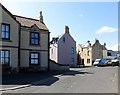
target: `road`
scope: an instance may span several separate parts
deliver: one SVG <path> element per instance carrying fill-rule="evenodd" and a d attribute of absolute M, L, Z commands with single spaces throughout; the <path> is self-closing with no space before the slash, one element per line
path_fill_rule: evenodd
<path fill-rule="evenodd" d="M 90 67 L 88 68 L 74 68 L 72 69 L 68 72 L 62 73 L 64 74 L 59 75 L 37 82 L 37 84 L 34 84 L 29 87 L 22 88 L 20 89 L 4 91 L 3 93 L 118 93 L 118 67 Z"/>

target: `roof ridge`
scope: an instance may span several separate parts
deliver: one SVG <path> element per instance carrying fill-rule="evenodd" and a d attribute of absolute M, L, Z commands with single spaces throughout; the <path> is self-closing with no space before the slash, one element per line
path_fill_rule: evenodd
<path fill-rule="evenodd" d="M 32 18 L 22 16 L 14 15 L 14 17 L 16 17 L 28 19 L 38 21 L 40 20 Z"/>

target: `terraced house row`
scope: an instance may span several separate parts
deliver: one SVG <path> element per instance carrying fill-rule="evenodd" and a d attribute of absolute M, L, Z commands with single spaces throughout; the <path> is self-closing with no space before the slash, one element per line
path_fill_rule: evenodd
<path fill-rule="evenodd" d="M 77 61 L 78 60 L 80 61 L 76 63 L 80 64 L 78 63 L 83 64 L 86 66 L 92 66 L 94 62 L 96 59 L 100 59 L 103 58 L 103 51 L 107 51 L 106 44 L 105 42 L 103 45 L 98 41 L 100 40 L 96 39 L 92 41 L 87 41 L 86 43 L 82 45 L 83 44 L 78 44 L 77 47 L 77 53 L 79 57 L 77 57 Z"/>
<path fill-rule="evenodd" d="M 39 20 L 26 17 L 19 16 L 11 14 L 1 3 L 0 6 L 0 16 L 2 16 L 0 19 L 0 56 L 0 60 L 2 65 L 3 71 L 10 70 L 17 71 L 21 69 L 33 70 L 37 70 L 44 71 L 50 69 L 48 68 L 49 66 L 49 41 L 50 33 L 48 29 L 43 20 L 42 12 L 40 12 L 40 18 Z"/>
<path fill-rule="evenodd" d="M 102 44 L 100 42 L 97 38 L 93 41 L 89 41 L 89 40 L 84 44 L 78 44 L 76 47 L 76 42 L 70 33 L 69 28 L 68 26 L 65 26 L 64 31 L 62 34 L 57 37 L 53 37 L 51 41 L 50 40 L 50 34 L 49 30 L 45 24 L 43 18 L 42 11 L 40 11 L 40 16 L 39 20 L 37 19 L 30 18 L 16 15 L 14 15 L 10 12 L 1 4 L 0 5 L 0 67 L 2 67 L 2 71 L 5 72 L 14 71 L 18 72 L 19 71 L 39 71 L 58 70 L 62 70 L 69 69 L 69 67 L 76 67 L 77 65 L 92 66 L 94 61 L 97 59 L 102 58 L 113 58 L 118 57 L 118 53 L 115 52 L 110 50 L 107 50 L 106 45 L 106 43 Z"/>

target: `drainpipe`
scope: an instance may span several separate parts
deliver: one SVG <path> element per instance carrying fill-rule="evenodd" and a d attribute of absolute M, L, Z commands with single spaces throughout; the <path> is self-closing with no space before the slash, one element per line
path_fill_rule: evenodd
<path fill-rule="evenodd" d="M 19 43 L 18 50 L 18 71 L 19 73 L 20 65 L 20 49 L 21 37 L 21 24 L 19 22 L 19 41 L 18 45 Z"/>
<path fill-rule="evenodd" d="M 48 32 L 48 67 L 47 71 L 51 70 L 50 69 L 50 32 Z"/>

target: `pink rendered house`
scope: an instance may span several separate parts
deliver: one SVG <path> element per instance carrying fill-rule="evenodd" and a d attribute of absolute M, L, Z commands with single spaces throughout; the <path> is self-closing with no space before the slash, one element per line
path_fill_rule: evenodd
<path fill-rule="evenodd" d="M 70 34 L 69 31 L 69 27 L 67 26 L 65 26 L 65 32 L 61 37 L 53 38 L 50 45 L 50 59 L 55 61 L 55 62 L 59 64 L 66 65 L 75 66 L 76 64 L 76 42 Z"/>

